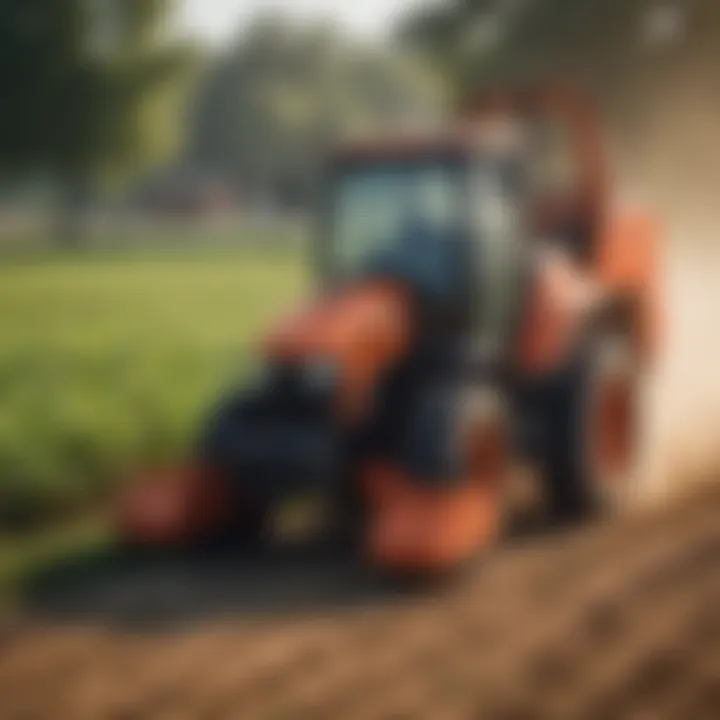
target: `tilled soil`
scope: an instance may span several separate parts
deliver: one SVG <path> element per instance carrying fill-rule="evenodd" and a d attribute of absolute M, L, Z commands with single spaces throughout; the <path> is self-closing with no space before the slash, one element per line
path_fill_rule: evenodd
<path fill-rule="evenodd" d="M 297 557 L 253 562 L 239 559 L 118 567 L 65 582 L 37 602 L 35 615 L 9 625 L 0 638 L 0 717 L 21 719 L 259 718 L 632 718 L 713 720 L 720 716 L 720 486 L 706 486 L 679 500 L 602 527 L 587 528 L 510 544 L 451 581 L 432 588 L 389 588 L 338 557 Z"/>

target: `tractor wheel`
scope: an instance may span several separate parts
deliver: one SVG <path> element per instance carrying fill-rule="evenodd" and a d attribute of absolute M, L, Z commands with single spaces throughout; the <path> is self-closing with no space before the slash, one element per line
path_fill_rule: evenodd
<path fill-rule="evenodd" d="M 562 521 L 572 521 L 590 515 L 603 514 L 617 508 L 630 494 L 639 448 L 639 377 L 635 351 L 630 339 L 620 334 L 604 334 L 589 345 L 563 379 L 550 401 L 548 412 L 548 439 L 545 466 L 546 480 L 549 493 L 549 508 L 553 518 Z"/>

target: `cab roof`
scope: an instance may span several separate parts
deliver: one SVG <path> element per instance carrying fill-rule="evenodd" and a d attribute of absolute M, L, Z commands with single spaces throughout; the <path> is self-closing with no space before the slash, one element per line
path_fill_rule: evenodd
<path fill-rule="evenodd" d="M 524 145 L 524 133 L 522 124 L 513 118 L 502 118 L 485 119 L 455 124 L 439 130 L 409 131 L 389 133 L 347 140 L 337 146 L 331 156 L 332 160 L 340 164 L 371 161 L 404 161 L 416 159 L 443 157 L 461 159 L 470 155 L 487 153 L 495 155 L 505 155 L 518 153 Z"/>

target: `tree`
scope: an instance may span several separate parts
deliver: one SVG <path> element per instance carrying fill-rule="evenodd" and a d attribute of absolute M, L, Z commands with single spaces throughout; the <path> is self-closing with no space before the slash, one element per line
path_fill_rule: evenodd
<path fill-rule="evenodd" d="M 449 78 L 457 93 L 461 94 L 474 85 L 497 57 L 522 52 L 525 35 L 522 42 L 508 42 L 509 37 L 517 34 L 518 29 L 530 27 L 530 40 L 534 39 L 533 25 L 539 13 L 543 13 L 556 23 L 568 15 L 568 6 L 582 6 L 584 1 L 564 0 L 452 0 L 447 3 L 427 6 L 409 15 L 398 31 L 399 40 L 424 54 Z"/>
<path fill-rule="evenodd" d="M 410 14 L 398 29 L 398 38 L 406 45 L 420 52 L 431 60 L 450 81 L 456 90 L 461 90 L 466 76 L 471 72 L 473 66 L 480 62 L 483 54 L 492 49 L 501 32 L 501 25 L 507 14 L 518 2 L 510 3 L 505 0 L 453 0 L 447 3 L 421 6 L 420 10 Z"/>
<path fill-rule="evenodd" d="M 225 174 L 259 197 L 301 204 L 308 202 L 317 173 L 317 164 L 330 142 L 347 133 L 412 120 L 416 121 L 436 114 L 441 100 L 440 88 L 433 76 L 414 60 L 385 49 L 354 45 L 325 26 L 301 30 L 273 18 L 259 18 L 216 62 L 201 85 L 192 122 L 189 164 Z"/>
<path fill-rule="evenodd" d="M 3 99 L 3 110 L 0 114 L 0 173 L 9 178 L 32 174 L 51 177 L 61 192 L 67 239 L 73 239 L 74 217 L 89 189 L 104 181 L 121 179 L 166 156 L 177 144 L 183 86 L 192 58 L 188 48 L 163 41 L 162 30 L 172 5 L 166 0 L 0 0 L 0 95 Z"/>

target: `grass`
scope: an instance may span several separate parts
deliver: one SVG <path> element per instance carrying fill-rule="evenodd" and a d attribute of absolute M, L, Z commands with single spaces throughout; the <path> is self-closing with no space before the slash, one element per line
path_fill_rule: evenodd
<path fill-rule="evenodd" d="M 80 567 L 94 560 L 106 563 L 117 547 L 107 520 L 102 516 L 63 526 L 51 527 L 29 535 L 19 542 L 9 543 L 0 543 L 0 616 L 26 591 L 30 591 L 42 581 L 68 572 L 71 568 Z"/>
<path fill-rule="evenodd" d="M 70 256 L 37 252 L 8 255 L 0 264 L 0 530 L 35 528 L 70 517 L 104 501 L 131 468 L 176 457 L 186 450 L 202 413 L 222 388 L 247 370 L 255 341 L 269 322 L 301 293 L 306 278 L 300 246 L 251 244 L 221 248 L 154 248 L 150 242 L 115 251 L 101 249 Z"/>

